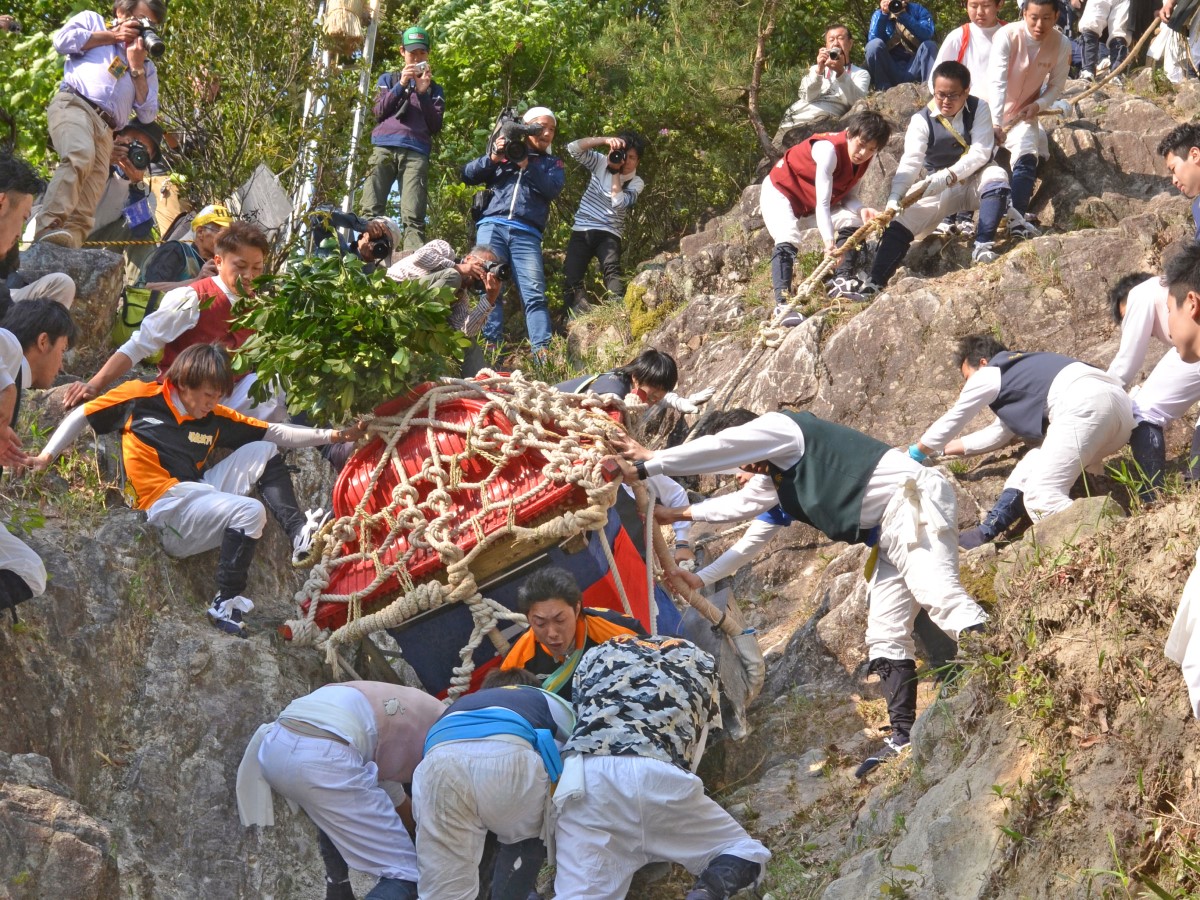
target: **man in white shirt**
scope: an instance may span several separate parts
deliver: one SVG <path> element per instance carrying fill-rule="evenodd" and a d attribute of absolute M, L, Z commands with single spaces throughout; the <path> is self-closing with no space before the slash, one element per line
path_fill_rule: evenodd
<path fill-rule="evenodd" d="M 1004 26 L 994 35 L 989 76 L 990 89 L 989 104 L 993 111 L 996 143 L 1010 151 L 1012 206 L 1023 218 L 1028 211 L 1036 180 L 1039 155 L 1041 128 L 1038 117 L 1058 100 L 1065 86 L 1071 59 L 1071 41 L 1055 28 L 1061 7 L 1060 0 L 1027 0 L 1022 10 L 1022 20 Z"/>
<path fill-rule="evenodd" d="M 799 86 L 799 98 L 785 113 L 773 140 L 778 146 L 788 130 L 801 126 L 814 125 L 842 117 L 861 99 L 867 95 L 870 87 L 870 74 L 866 69 L 853 65 L 850 60 L 853 41 L 849 28 L 841 23 L 830 26 L 825 33 L 825 46 L 819 50 L 816 62 L 809 70 Z"/>
<path fill-rule="evenodd" d="M 960 340 L 955 360 L 966 382 L 954 407 L 929 427 L 918 442 L 909 447 L 909 455 L 920 462 L 931 455 L 966 456 L 997 450 L 1017 438 L 1041 444 L 1027 452 L 1014 468 L 997 503 L 980 526 L 960 535 L 960 547 L 975 547 L 992 540 L 1019 519 L 1023 508 L 1035 522 L 1070 505 L 1069 491 L 1081 472 L 1098 469 L 1106 457 L 1119 451 L 1128 440 L 1134 424 L 1131 402 L 1118 380 L 1096 368 L 1061 354 L 1011 352 L 991 334 L 974 334 Z M 998 421 L 979 431 L 955 440 L 955 436 L 986 406 L 994 412 Z"/>
<path fill-rule="evenodd" d="M 899 267 L 913 241 L 928 235 L 946 216 L 977 209 L 981 214 L 972 254 L 974 262 L 995 261 L 994 239 L 1009 202 L 1008 178 L 1003 169 L 992 162 L 994 147 L 993 119 L 987 102 L 969 94 L 971 74 L 962 64 L 951 60 L 942 63 L 933 71 L 934 97 L 927 106 L 909 120 L 904 151 L 891 185 L 888 208 L 898 210 L 902 199 L 921 177 L 928 183 L 920 200 L 897 214 L 882 234 L 867 282 L 839 286 L 836 295 L 866 300 L 880 292 Z"/>
<path fill-rule="evenodd" d="M 942 43 L 935 61 L 935 68 L 944 61 L 953 60 L 966 66 L 971 75 L 971 95 L 988 100 L 989 70 L 993 36 L 1005 24 L 998 19 L 1000 0 L 967 0 L 966 7 L 969 22 L 950 32 Z M 933 79 L 931 75 L 929 86 L 933 91 Z"/>
<path fill-rule="evenodd" d="M 1184 362 L 1172 345 L 1167 323 L 1170 303 L 1166 283 L 1160 278 L 1140 273 L 1122 278 L 1109 294 L 1113 318 L 1121 327 L 1120 347 L 1106 371 L 1129 389 L 1142 367 L 1152 337 L 1171 348 L 1154 367 L 1145 381 L 1130 392 L 1136 425 L 1129 439 L 1140 479 L 1139 494 L 1144 502 L 1151 501 L 1162 484 L 1166 463 L 1165 426 L 1184 415 L 1200 398 L 1200 364 Z M 1196 460 L 1200 452 L 1200 434 L 1199 430 L 1193 434 L 1188 477 L 1194 479 L 1200 472 Z"/>
<path fill-rule="evenodd" d="M 915 650 L 911 628 L 922 606 L 939 627 L 957 640 L 966 632 L 981 630 L 988 616 L 963 588 L 959 579 L 956 500 L 953 488 L 941 472 L 924 467 L 893 448 L 862 433 L 807 413 L 773 412 L 674 448 L 651 452 L 627 436 L 616 440 L 626 459 L 636 461 L 634 467 L 622 466 L 627 478 L 645 478 L 656 475 L 714 474 L 738 468 L 771 477 L 776 496 L 763 496 L 747 510 L 763 512 L 777 504 L 797 520 L 809 524 L 833 540 L 879 547 L 871 573 L 871 598 L 866 637 L 871 672 L 881 675 L 893 734 L 857 768 L 859 778 L 884 761 L 905 752 L 916 713 Z"/>

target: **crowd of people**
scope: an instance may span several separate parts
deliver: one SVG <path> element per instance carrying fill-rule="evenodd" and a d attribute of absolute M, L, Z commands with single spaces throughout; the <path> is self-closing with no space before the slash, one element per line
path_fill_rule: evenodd
<path fill-rule="evenodd" d="M 244 825 L 273 825 L 272 791 L 301 807 L 319 828 L 329 898 L 350 898 L 348 866 L 380 877 L 368 900 L 473 900 L 477 895 L 528 900 L 548 851 L 556 859 L 555 895 L 565 900 L 626 897 L 633 874 L 649 862 L 680 862 L 697 877 L 688 900 L 727 898 L 760 879 L 771 853 L 708 797 L 695 771 L 711 732 L 721 727 L 715 659 L 678 635 L 649 635 L 638 620 L 587 607 L 570 572 L 546 567 L 525 577 L 517 603 L 529 626 L 482 689 L 445 706 L 422 691 L 367 681 L 326 686 L 294 701 L 253 737 L 238 773 L 238 806 Z M 887 699 L 889 734 L 857 767 L 859 778 L 907 752 L 917 712 L 917 639 L 939 663 L 987 627 L 988 616 L 959 581 L 959 554 L 1066 508 L 1077 477 L 1131 444 L 1143 501 L 1154 502 L 1167 468 L 1164 428 L 1200 401 L 1200 125 L 1181 124 L 1157 147 L 1175 184 L 1193 203 L 1197 238 L 1174 250 L 1161 273 L 1131 273 L 1114 286 L 1111 302 L 1122 345 L 1106 371 L 1061 353 L 1012 351 L 989 333 L 964 336 L 953 359 L 964 385 L 955 404 L 904 450 L 808 412 L 728 410 L 707 415 L 684 445 L 654 452 L 627 436 L 616 443 L 625 480 L 654 479 L 657 523 L 674 526 L 677 586 L 703 590 L 749 562 L 777 530 L 800 521 L 834 540 L 871 546 L 867 656 Z M 233 321 L 272 252 L 268 235 L 215 201 L 193 216 L 189 234 L 130 261 L 129 287 L 146 292 L 140 317 L 96 373 L 65 388 L 66 416 L 41 450 L 31 454 L 17 432 L 24 392 L 52 386 L 77 333 L 69 311 L 76 285 L 62 272 L 26 282 L 19 273 L 18 239 L 32 215 L 33 240 L 77 248 L 98 235 L 152 233 L 155 195 L 143 183 L 170 140 L 156 122 L 163 0 L 116 0 L 111 23 L 90 10 L 73 16 L 54 37 L 65 77 L 47 112 L 51 142 L 61 161 L 47 185 L 23 159 L 0 155 L 0 247 L 7 248 L 0 298 L 0 466 L 41 471 L 86 430 L 118 434 L 127 498 L 159 532 L 164 551 L 175 558 L 218 549 L 210 623 L 227 635 L 246 638 L 247 580 L 270 511 L 299 560 L 329 514 L 301 506 L 281 450 L 355 444 L 365 426 L 312 427 L 291 420 L 279 385 L 252 394 L 256 373 L 234 374 L 229 356 L 252 335 Z M 1129 52 L 1129 0 L 1024 0 L 1013 23 L 999 21 L 1000 0 L 966 0 L 969 21 L 936 44 L 931 13 L 910 0 L 881 0 L 867 35 L 863 68 L 852 63 L 852 30 L 834 23 L 777 135 L 793 142 L 762 182 L 759 207 L 774 244 L 770 275 L 781 324 L 800 325 L 791 297 L 794 263 L 811 227 L 831 256 L 866 222 L 890 214 L 872 259 L 860 248 L 842 255 L 829 283 L 832 295 L 867 300 L 884 290 L 913 242 L 933 232 L 969 238 L 975 263 L 995 261 L 999 230 L 1028 239 L 1040 233 L 1029 209 L 1047 138 L 1040 117 L 1059 102 L 1072 64 L 1086 82 Z M 357 257 L 366 269 L 455 291 L 450 323 L 472 339 L 463 374 L 474 374 L 504 335 L 504 291 L 516 285 L 534 358 L 544 356 L 552 334 L 542 242 L 552 201 L 564 188 L 568 167 L 553 152 L 558 118 L 543 105 L 501 119 L 483 154 L 462 166 L 462 181 L 476 186 L 475 245 L 464 254 L 426 233 L 429 163 L 447 99 L 433 76 L 428 31 L 415 25 L 402 33 L 403 67 L 378 79 L 371 163 L 358 215 L 320 208 L 308 215 L 309 252 Z M 566 151 L 587 177 L 562 268 L 569 313 L 587 312 L 586 271 L 595 258 L 608 295 L 621 295 L 621 240 L 628 212 L 645 188 L 637 168 L 648 146 L 637 132 L 572 140 Z M 1013 469 L 993 507 L 978 525 L 959 534 L 954 487 L 930 459 L 990 452 L 1016 439 L 1036 444 Z M 695 415 L 713 391 L 680 397 L 675 359 L 653 348 L 615 371 L 589 374 L 556 386 L 562 391 L 613 394 Z M 902 156 L 880 209 L 865 205 L 859 183 L 895 129 L 878 111 L 850 109 L 871 90 L 908 82 L 929 87 L 930 101 L 907 123 Z M 36 552 L 0 527 L 0 611 L 44 593 L 48 574 Z M 1200 719 L 1200 579 L 1192 579 L 1169 643 Z M 752 521 L 748 531 L 726 554 L 693 572 L 690 524 Z M 739 471 L 740 490 L 694 504 L 673 477 Z M 1171 348 L 1134 391 L 1152 336 Z M 973 435 L 959 433 L 986 406 L 997 422 Z M 1191 1 L 1167 0 L 1161 14 L 1176 28 Z M 127 380 L 145 362 L 158 366 L 153 381 Z M 1186 472 L 1200 473 L 1198 428 Z M 400 215 L 386 215 L 397 190 Z"/>

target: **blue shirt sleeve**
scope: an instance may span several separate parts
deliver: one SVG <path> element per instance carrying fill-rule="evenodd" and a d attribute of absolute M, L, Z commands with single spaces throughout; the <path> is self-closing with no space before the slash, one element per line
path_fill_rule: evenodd
<path fill-rule="evenodd" d="M 882 10 L 876 9 L 872 16 L 867 35 L 867 41 L 876 40 L 889 40 L 894 26 L 890 18 L 883 13 Z"/>
<path fill-rule="evenodd" d="M 915 37 L 922 42 L 932 40 L 934 32 L 934 21 L 930 12 L 924 7 L 918 4 L 909 2 L 905 12 L 898 17 L 898 21 Z"/>

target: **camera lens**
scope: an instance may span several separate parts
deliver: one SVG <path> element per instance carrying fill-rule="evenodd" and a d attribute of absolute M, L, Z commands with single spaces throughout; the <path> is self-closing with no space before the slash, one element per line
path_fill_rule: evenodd
<path fill-rule="evenodd" d="M 144 19 L 142 21 L 141 36 L 147 52 L 153 59 L 158 59 L 165 53 L 166 47 L 165 43 L 156 31 L 153 25 Z"/>
<path fill-rule="evenodd" d="M 829 50 L 828 54 L 828 58 L 833 61 L 836 61 L 840 59 L 841 53 L 840 48 L 834 47 Z"/>
<path fill-rule="evenodd" d="M 150 155 L 146 146 L 139 141 L 133 140 L 126 147 L 126 157 L 130 163 L 137 169 L 143 171 L 147 170 L 150 165 Z"/>
<path fill-rule="evenodd" d="M 611 164 L 616 165 L 622 165 L 626 161 L 627 155 L 627 151 L 624 149 L 616 149 L 609 153 L 608 159 Z"/>

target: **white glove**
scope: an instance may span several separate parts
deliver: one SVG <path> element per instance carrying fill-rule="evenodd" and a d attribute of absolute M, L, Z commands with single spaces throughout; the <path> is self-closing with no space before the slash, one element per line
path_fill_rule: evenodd
<path fill-rule="evenodd" d="M 939 194 L 957 182 L 957 176 L 949 169 L 943 169 L 934 173 L 927 178 L 927 185 L 924 197 L 930 197 Z"/>
<path fill-rule="evenodd" d="M 897 196 L 892 196 L 888 198 L 885 209 L 894 212 L 901 210 L 901 198 Z"/>
<path fill-rule="evenodd" d="M 708 388 L 685 398 L 679 396 L 676 392 L 671 392 L 665 395 L 662 401 L 665 405 L 683 414 L 693 414 L 699 412 L 699 406 L 708 401 L 716 391 L 712 388 Z"/>

